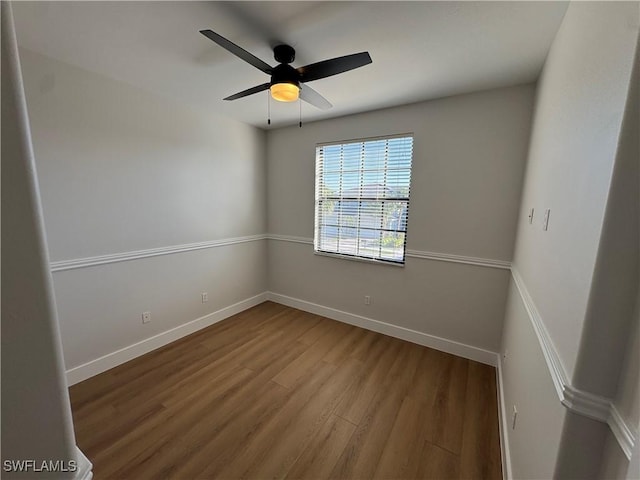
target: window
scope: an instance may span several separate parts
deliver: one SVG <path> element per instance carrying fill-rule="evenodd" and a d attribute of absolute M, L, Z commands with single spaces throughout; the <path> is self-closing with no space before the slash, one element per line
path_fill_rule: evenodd
<path fill-rule="evenodd" d="M 360 140 L 337 144 L 323 144 L 316 147 L 315 225 L 314 246 L 316 252 L 401 264 L 405 262 L 405 252 L 413 143 L 413 137 L 408 135 Z"/>

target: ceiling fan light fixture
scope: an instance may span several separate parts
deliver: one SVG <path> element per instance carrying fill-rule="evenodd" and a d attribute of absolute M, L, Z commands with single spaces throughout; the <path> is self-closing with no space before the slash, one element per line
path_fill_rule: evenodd
<path fill-rule="evenodd" d="M 299 97 L 300 90 L 299 86 L 293 83 L 287 82 L 283 82 L 279 83 L 276 83 L 270 86 L 270 91 L 272 98 L 278 101 L 285 102 L 291 102 L 296 101 Z"/>
<path fill-rule="evenodd" d="M 242 91 L 224 98 L 224 100 L 235 100 L 270 89 L 269 95 L 274 99 L 283 102 L 293 102 L 300 99 L 321 109 L 331 108 L 332 104 L 305 83 L 346 72 L 373 63 L 368 52 L 362 52 L 313 63 L 302 67 L 295 68 L 290 65 L 295 59 L 295 49 L 289 45 L 283 44 L 273 47 L 274 58 L 279 64 L 273 67 L 224 37 L 210 30 L 199 30 L 206 37 L 228 51 L 264 73 L 271 76 L 270 81 Z M 305 88 L 300 88 L 304 82 Z"/>

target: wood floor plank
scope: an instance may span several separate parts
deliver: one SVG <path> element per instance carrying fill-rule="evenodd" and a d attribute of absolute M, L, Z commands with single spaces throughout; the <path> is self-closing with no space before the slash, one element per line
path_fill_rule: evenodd
<path fill-rule="evenodd" d="M 109 417 L 99 424 L 94 423 L 92 426 L 87 425 L 77 429 L 76 430 L 77 441 L 82 444 L 84 448 L 83 452 L 87 455 L 97 455 L 104 451 L 116 442 L 131 429 L 138 425 L 146 424 L 147 421 L 163 413 L 167 409 L 161 404 L 157 404 L 149 405 L 149 402 L 145 402 L 144 408 L 134 408 L 126 412 L 119 412 L 114 408 L 112 413 Z M 109 428 L 104 428 L 104 425 L 109 425 Z"/>
<path fill-rule="evenodd" d="M 376 468 L 374 477 L 382 479 L 412 479 L 417 478 L 417 472 L 424 445 L 430 435 L 430 426 L 427 421 L 428 412 L 426 408 L 417 401 L 408 396 L 405 396 L 388 439 Z"/>
<path fill-rule="evenodd" d="M 339 340 L 332 347 L 323 358 L 323 361 L 336 365 L 340 365 L 345 359 L 349 357 L 353 350 L 357 341 L 362 336 L 361 329 L 354 327 L 352 327 L 347 329 Z"/>
<path fill-rule="evenodd" d="M 233 387 L 215 384 L 210 391 L 202 395 L 193 395 L 182 399 L 176 404 L 167 409 L 166 414 L 149 429 L 133 431 L 125 437 L 111 455 L 134 471 L 137 476 L 153 478 L 153 474 L 159 466 L 163 471 L 171 471 L 186 458 L 196 458 L 209 464 L 208 459 L 193 454 L 199 453 L 204 445 L 226 428 L 232 425 L 234 417 L 245 410 L 248 402 L 253 396 L 268 401 L 265 406 L 270 407 L 278 404 L 270 394 L 275 384 L 268 384 L 268 377 L 273 375 L 274 371 L 292 359 L 285 356 L 279 363 L 269 367 L 273 370 L 261 375 L 243 368 L 244 378 L 250 380 L 242 382 L 240 378 L 233 382 Z M 160 438 L 155 444 L 158 450 L 167 450 L 167 454 L 162 457 L 164 466 L 151 463 L 151 458 L 143 455 L 145 451 L 139 452 L 133 461 L 123 462 L 122 458 L 136 453 L 135 448 L 139 443 L 154 443 L 154 438 Z M 293 351 L 291 357 L 300 353 Z M 171 445 L 176 446 L 175 450 L 171 450 Z"/>
<path fill-rule="evenodd" d="M 294 316 L 293 315 L 294 321 L 286 326 L 284 332 L 286 341 L 296 341 L 319 323 L 322 319 L 322 317 L 316 316 L 308 317 L 304 312 L 293 310 Z"/>
<path fill-rule="evenodd" d="M 269 380 L 302 352 L 305 347 L 301 344 L 296 344 L 292 347 L 284 351 L 278 359 L 266 367 L 247 383 L 243 389 L 241 401 L 228 409 L 220 408 L 216 409 L 221 420 L 214 424 L 209 424 L 210 429 L 205 438 L 201 439 L 189 435 L 189 443 L 198 454 L 186 456 L 175 471 L 177 478 L 195 478 L 203 475 L 205 471 L 212 475 L 221 470 L 243 450 L 256 433 L 266 425 L 274 415 L 278 414 L 293 392 Z"/>
<path fill-rule="evenodd" d="M 469 361 L 452 355 L 447 355 L 438 377 L 433 408 L 432 418 L 434 422 L 433 443 L 457 455 L 460 453 L 461 448 L 465 406 L 466 406 L 466 393 L 467 373 Z"/>
<path fill-rule="evenodd" d="M 350 356 L 365 361 L 379 351 L 379 347 L 381 343 L 389 344 L 389 337 L 384 336 L 371 331 L 364 331 L 356 341 Z"/>
<path fill-rule="evenodd" d="M 273 380 L 277 383 L 289 388 L 293 386 L 302 377 L 308 373 L 322 359 L 341 337 L 342 328 L 331 328 L 322 335 L 318 337 L 316 341 L 309 345 L 306 351 L 296 359 L 286 368 L 277 375 Z"/>
<path fill-rule="evenodd" d="M 110 403 L 115 399 L 121 399 L 125 396 L 139 395 L 148 385 L 153 384 L 160 379 L 166 379 L 168 372 L 176 373 L 183 367 L 191 364 L 207 352 L 198 345 L 189 345 L 170 350 L 166 350 L 164 355 L 156 355 L 148 354 L 142 357 L 144 361 L 135 362 L 131 365 L 134 372 L 128 379 L 124 380 L 119 379 L 117 373 L 110 371 L 86 381 L 89 387 L 83 382 L 74 387 L 74 392 L 79 391 L 78 395 L 73 394 L 72 407 L 76 417 L 81 417 L 85 412 L 90 414 L 94 410 Z"/>
<path fill-rule="evenodd" d="M 214 472 L 223 468 L 225 461 L 237 455 L 251 440 L 255 431 L 259 430 L 263 424 L 276 415 L 290 394 L 286 389 L 272 382 L 265 382 L 252 391 L 258 396 L 251 404 L 236 402 L 223 405 L 210 415 L 204 415 L 202 421 L 178 432 L 178 436 L 173 442 L 162 446 L 162 461 L 135 465 L 130 478 L 175 478 L 179 479 L 202 478 L 215 478 L 215 476 L 203 475 L 205 471 Z M 242 415 L 237 414 L 241 411 Z"/>
<path fill-rule="evenodd" d="M 392 388 L 380 389 L 369 406 L 364 416 L 339 459 L 330 476 L 335 479 L 372 478 L 379 460 L 386 445 L 400 408 L 402 401 L 402 396 Z"/>
<path fill-rule="evenodd" d="M 434 402 L 436 394 L 439 376 L 445 362 L 449 357 L 448 355 L 429 348 L 424 348 L 409 389 L 408 395 L 417 401 L 432 406 Z"/>
<path fill-rule="evenodd" d="M 251 441 L 256 432 L 260 430 L 270 419 L 277 415 L 288 398 L 290 391 L 272 381 L 265 384 L 265 390 L 261 390 L 262 396 L 249 406 L 243 414 L 234 419 L 233 425 L 229 425 L 203 445 L 197 454 L 185 455 L 179 463 L 171 465 L 174 474 L 165 478 L 222 478 L 217 474 L 224 469 L 226 465 L 239 455 Z M 166 472 L 168 467 L 164 467 Z"/>
<path fill-rule="evenodd" d="M 302 352 L 302 348 L 293 348 L 288 351 L 251 381 L 245 383 L 235 382 L 233 388 L 219 388 L 215 382 L 210 391 L 203 395 L 186 395 L 160 415 L 145 424 L 126 432 L 109 448 L 100 454 L 107 455 L 112 464 L 127 464 L 135 467 L 138 463 L 147 461 L 148 457 L 144 455 L 148 443 L 152 443 L 161 449 L 172 435 L 182 438 L 181 433 L 189 432 L 190 442 L 198 442 L 202 440 L 191 430 L 197 425 L 206 426 L 205 436 L 209 437 L 228 423 L 233 417 L 233 412 L 246 406 L 246 402 L 255 396 L 262 398 L 263 392 L 255 387 L 261 387 L 276 373 Z M 186 390 L 191 391 L 194 386 Z M 137 448 L 144 448 L 139 452 Z"/>
<path fill-rule="evenodd" d="M 243 474 L 247 478 L 284 478 L 316 434 L 320 431 L 330 418 L 337 404 L 352 381 L 357 370 L 361 368 L 361 364 L 355 360 L 334 371 L 326 383 L 294 417 L 290 419 L 289 427 L 284 429 L 277 442 L 271 444 L 266 457 L 263 461 L 256 462 Z M 257 437 L 255 442 L 264 443 L 266 439 Z M 326 363 L 334 369 L 335 366 Z"/>
<path fill-rule="evenodd" d="M 431 480 L 460 479 L 466 479 L 466 477 L 460 475 L 459 457 L 446 450 L 428 442 L 425 443 L 416 474 L 416 479 Z"/>
<path fill-rule="evenodd" d="M 471 479 L 502 479 L 501 460 L 499 445 L 498 412 L 496 393 L 495 369 L 475 362 L 469 362 L 467 386 L 467 403 L 464 420 L 462 449 L 460 457 L 461 476 Z"/>
<path fill-rule="evenodd" d="M 268 318 L 268 321 L 263 321 L 257 326 L 253 328 L 254 331 L 264 333 L 282 332 L 291 326 L 301 322 L 295 322 L 301 318 L 299 312 L 292 310 L 284 310 Z"/>
<path fill-rule="evenodd" d="M 106 471 L 118 478 L 117 472 L 128 469 L 133 469 L 148 459 L 150 448 L 160 449 L 166 444 L 173 441 L 182 432 L 190 430 L 203 422 L 208 413 L 217 413 L 225 404 L 232 405 L 242 398 L 241 389 L 241 384 L 236 383 L 235 389 L 219 390 L 214 393 L 193 398 L 187 408 L 166 408 L 143 423 L 136 425 L 130 425 L 128 429 L 121 430 L 113 443 L 94 457 L 96 462 L 105 464 L 109 466 Z"/>
<path fill-rule="evenodd" d="M 303 479 L 436 478 L 497 478 L 501 475 L 495 379 L 495 369 L 417 345 L 270 302 L 266 302 L 70 388 L 77 443 L 93 462 L 95 480 L 287 478 Z"/>
<path fill-rule="evenodd" d="M 342 418 L 358 426 L 365 413 L 375 395 L 383 388 L 386 375 L 393 365 L 396 354 L 399 350 L 401 345 L 398 343 L 392 342 L 386 337 L 381 337 L 380 340 L 371 346 L 373 354 L 371 362 L 362 362 L 367 366 L 355 380 L 336 410 L 336 414 Z"/>
<path fill-rule="evenodd" d="M 241 360 L 244 356 L 251 355 L 252 349 L 259 349 L 264 338 L 257 336 L 250 339 L 238 340 L 229 340 L 231 343 L 214 351 L 209 351 L 200 344 L 192 346 L 192 350 L 200 352 L 203 348 L 206 353 L 190 359 L 189 355 L 185 355 L 178 365 L 171 363 L 151 374 L 141 376 L 127 383 L 131 388 L 126 392 L 115 391 L 105 397 L 120 410 L 126 410 L 141 402 L 141 398 L 147 397 L 151 402 L 158 399 L 162 402 L 167 398 L 183 391 L 185 384 L 192 381 L 197 377 L 204 382 L 241 365 Z M 112 399 L 113 395 L 117 396 L 117 400 Z"/>
<path fill-rule="evenodd" d="M 399 344 L 399 351 L 384 381 L 386 385 L 390 386 L 399 391 L 403 397 L 407 393 L 412 384 L 413 378 L 417 370 L 419 362 L 421 358 L 424 347 L 414 344 L 394 339 L 393 342 Z"/>
<path fill-rule="evenodd" d="M 147 354 L 131 362 L 114 368 L 105 373 L 89 379 L 74 386 L 74 394 L 72 398 L 74 418 L 87 413 L 91 415 L 92 409 L 108 404 L 112 398 L 118 398 L 121 402 L 124 394 L 136 398 L 140 395 L 140 389 L 147 389 L 149 385 L 158 385 L 157 379 L 173 382 L 172 373 L 182 372 L 180 365 L 187 364 L 190 369 L 197 369 L 201 360 L 203 365 L 210 362 L 211 357 L 206 356 L 208 352 L 202 349 L 201 344 L 222 356 L 228 353 L 237 354 L 238 347 L 244 347 L 248 344 L 247 333 L 248 327 L 267 321 L 274 316 L 292 310 L 270 302 L 248 310 Z M 151 396 L 157 392 L 146 391 L 147 396 Z M 91 409 L 85 412 L 86 405 L 91 405 Z M 200 343 L 201 338 L 204 342 Z"/>
<path fill-rule="evenodd" d="M 330 475 L 340 455 L 344 449 L 355 430 L 356 426 L 332 414 L 329 420 L 325 423 L 306 447 L 304 451 L 286 475 L 286 479 L 319 479 L 330 478 Z"/>
<path fill-rule="evenodd" d="M 303 383 L 300 388 L 293 391 L 286 403 L 280 410 L 278 415 L 265 424 L 261 430 L 255 434 L 245 448 L 222 469 L 217 475 L 222 478 L 251 478 L 246 475 L 256 464 L 260 464 L 266 460 L 275 443 L 281 440 L 283 435 L 292 427 L 300 412 L 314 397 L 335 371 L 336 367 L 322 362 L 309 377 L 308 381 Z"/>
<path fill-rule="evenodd" d="M 333 321 L 325 318 L 320 317 L 320 321 L 315 324 L 313 328 L 308 331 L 297 340 L 302 343 L 308 345 L 312 345 L 320 338 L 325 334 L 330 331 L 333 327 L 338 325 L 338 322 Z"/>
<path fill-rule="evenodd" d="M 168 365 L 167 369 L 159 372 L 160 378 L 156 376 L 143 376 L 137 379 L 122 384 L 123 386 L 130 385 L 135 386 L 126 394 L 116 391 L 107 397 L 110 403 L 117 406 L 120 410 L 124 410 L 147 399 L 154 401 L 164 402 L 169 398 L 176 395 L 181 396 L 185 391 L 190 392 L 190 385 L 199 385 L 204 382 L 208 382 L 225 372 L 228 372 L 241 366 L 238 359 L 246 350 L 256 343 L 261 341 L 261 338 L 246 339 L 230 339 L 230 343 L 214 351 L 206 350 L 207 354 L 189 362 L 182 368 L 176 368 L 172 365 Z M 194 350 L 200 348 L 202 344 L 191 345 Z M 139 388 L 134 387 L 139 384 Z"/>

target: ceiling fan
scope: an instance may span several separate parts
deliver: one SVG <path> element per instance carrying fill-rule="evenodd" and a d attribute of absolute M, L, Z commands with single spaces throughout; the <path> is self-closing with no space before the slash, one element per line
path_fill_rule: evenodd
<path fill-rule="evenodd" d="M 235 55 L 272 77 L 270 81 L 224 98 L 224 100 L 236 100 L 266 90 L 270 90 L 271 97 L 278 101 L 293 102 L 299 98 L 321 109 L 331 108 L 331 103 L 309 86 L 306 83 L 349 71 L 370 64 L 372 60 L 368 52 L 363 52 L 335 58 L 296 68 L 289 65 L 295 60 L 295 51 L 293 47 L 285 44 L 275 46 L 273 50 L 275 59 L 279 64 L 273 67 L 217 33 L 207 29 L 199 31 L 200 33 Z"/>

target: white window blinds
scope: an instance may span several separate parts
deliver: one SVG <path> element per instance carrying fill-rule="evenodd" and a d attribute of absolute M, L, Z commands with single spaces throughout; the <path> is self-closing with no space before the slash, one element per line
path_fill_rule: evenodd
<path fill-rule="evenodd" d="M 316 152 L 315 225 L 314 244 L 316 252 L 333 254 L 404 264 L 413 144 L 413 136 L 392 137 L 352 141 L 346 143 L 317 145 Z"/>

